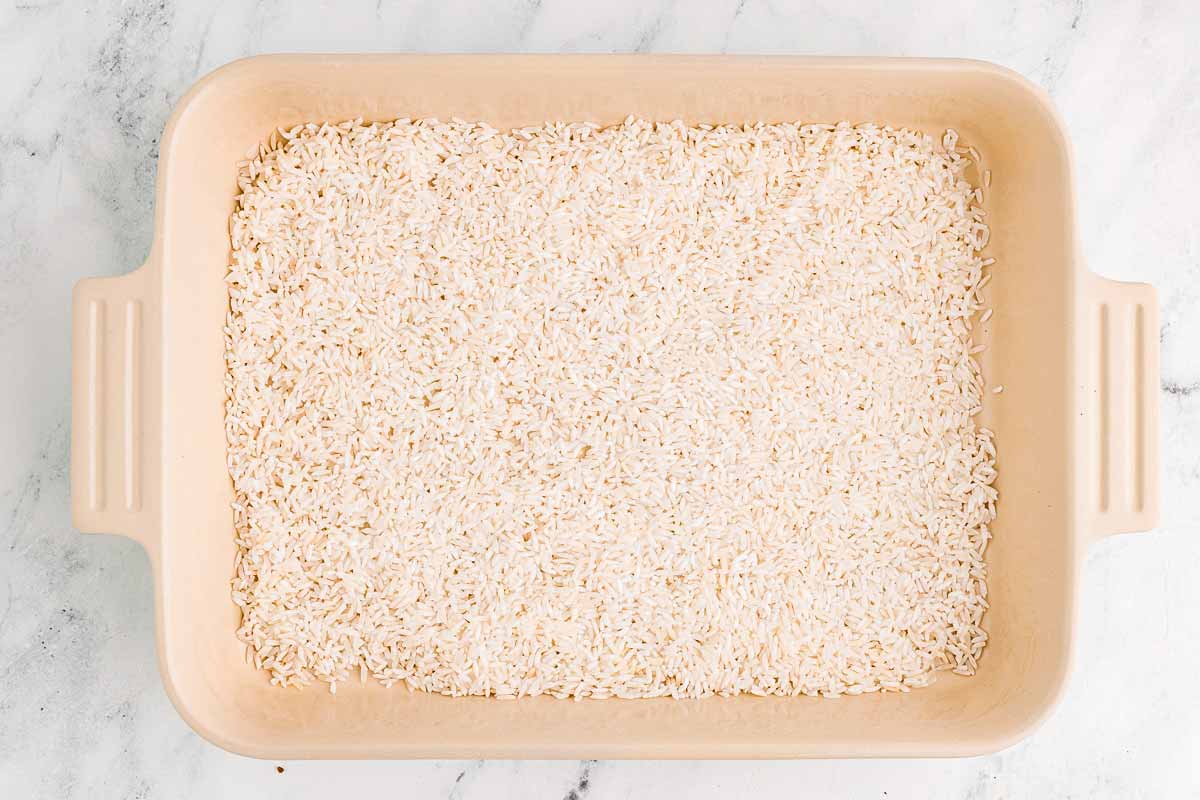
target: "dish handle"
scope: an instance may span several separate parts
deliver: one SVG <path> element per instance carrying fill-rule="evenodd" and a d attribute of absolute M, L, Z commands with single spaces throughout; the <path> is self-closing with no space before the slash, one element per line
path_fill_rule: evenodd
<path fill-rule="evenodd" d="M 146 469 L 148 454 L 152 452 L 147 430 L 152 432 L 148 391 L 155 389 L 149 379 L 154 373 L 146 316 L 150 269 L 146 266 L 122 276 L 84 279 L 75 285 L 72 301 L 72 417 L 70 478 L 73 524 L 84 533 L 118 533 L 138 541 L 154 557 L 154 520 L 158 509 L 156 473 Z"/>
<path fill-rule="evenodd" d="M 1087 526 L 1096 537 L 1149 530 L 1158 524 L 1159 505 L 1159 313 L 1155 289 L 1147 284 L 1112 281 L 1089 273 L 1085 286 L 1082 321 L 1086 420 L 1083 440 L 1093 451 L 1083 462 L 1088 465 L 1084 497 Z"/>

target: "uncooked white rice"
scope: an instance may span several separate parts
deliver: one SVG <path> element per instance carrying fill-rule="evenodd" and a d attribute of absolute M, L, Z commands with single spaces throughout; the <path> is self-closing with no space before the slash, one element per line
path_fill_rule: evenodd
<path fill-rule="evenodd" d="M 688 126 L 631 119 L 613 128 L 558 123 L 505 133 L 480 124 L 431 120 L 301 126 L 283 133 L 239 167 L 241 195 L 231 221 L 226 423 L 238 548 L 233 594 L 253 661 L 278 684 L 339 683 L 358 676 L 453 695 L 656 696 L 849 694 L 923 686 L 942 668 L 970 675 L 986 642 L 984 551 L 995 506 L 993 436 L 971 419 L 982 405 L 983 382 L 968 339 L 988 234 L 953 131 L 943 138 L 877 125 Z"/>

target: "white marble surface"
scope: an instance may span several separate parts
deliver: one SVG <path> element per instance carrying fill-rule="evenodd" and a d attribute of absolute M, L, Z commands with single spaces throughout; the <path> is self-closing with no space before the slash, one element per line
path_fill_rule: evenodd
<path fill-rule="evenodd" d="M 1200 795 L 1200 690 L 1194 677 L 1200 656 L 1200 364 L 1200 148 L 1200 8 L 1194 0 L 958 3 L 850 2 L 611 0 L 415 0 L 411 2 L 211 2 L 4 0 L 0 4 L 0 544 L 0 797 L 346 797 L 363 790 L 375 797 L 434 798 L 537 797 L 568 798 L 793 796 L 874 798 L 1193 797 Z M 1048 723 L 1026 742 L 996 756 L 952 761 L 705 763 L 368 762 L 272 764 L 229 755 L 197 738 L 173 711 L 156 674 L 149 565 L 136 546 L 120 538 L 79 536 L 68 515 L 68 297 L 79 277 L 123 272 L 140 263 L 152 238 L 152 195 L 158 136 L 175 101 L 196 78 L 231 59 L 258 52 L 305 51 L 665 51 L 972 56 L 1010 65 L 1050 90 L 1062 111 L 1077 151 L 1081 238 L 1092 269 L 1112 277 L 1149 280 L 1159 288 L 1163 312 L 1164 507 L 1160 531 L 1101 542 L 1088 556 L 1083 584 L 1079 660 L 1066 700 Z"/>

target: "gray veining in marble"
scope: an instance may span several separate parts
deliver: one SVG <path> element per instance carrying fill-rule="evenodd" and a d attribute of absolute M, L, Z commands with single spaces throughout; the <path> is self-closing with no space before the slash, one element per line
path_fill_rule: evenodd
<path fill-rule="evenodd" d="M 799 796 L 864 798 L 1193 797 L 1200 795 L 1200 616 L 1200 204 L 1196 199 L 1200 154 L 1200 7 L 1192 0 L 1103 0 L 941 3 L 754 0 L 695 2 L 663 0 L 412 0 L 210 2 L 7 0 L 0 2 L 0 509 L 0 797 L 345 797 L 357 792 L 396 798 L 566 798 Z M 730 52 L 972 56 L 1010 65 L 1050 90 L 1065 118 L 1077 154 L 1080 231 L 1089 265 L 1103 275 L 1154 282 L 1162 304 L 1163 519 L 1158 532 L 1103 541 L 1088 553 L 1082 591 L 1077 668 L 1062 706 L 1033 738 L 997 756 L 952 761 L 703 763 L 530 762 L 296 763 L 277 765 L 233 756 L 203 742 L 178 718 L 161 688 L 155 663 L 150 578 L 146 556 L 132 543 L 115 537 L 82 537 L 71 528 L 68 511 L 69 294 L 79 277 L 124 272 L 142 262 L 152 237 L 152 195 L 158 138 L 173 104 L 195 79 L 227 61 L 255 52 L 358 51 Z"/>

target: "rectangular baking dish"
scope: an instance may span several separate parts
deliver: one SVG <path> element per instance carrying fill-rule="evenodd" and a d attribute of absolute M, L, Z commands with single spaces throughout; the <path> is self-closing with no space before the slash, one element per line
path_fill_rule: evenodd
<path fill-rule="evenodd" d="M 142 543 L 154 568 L 159 663 L 167 691 L 184 718 L 202 735 L 228 750 L 266 758 L 428 757 L 433 758 L 652 758 L 969 755 L 1001 749 L 1029 733 L 1053 709 L 1070 668 L 1080 564 L 1087 545 L 1103 535 L 1153 528 L 1157 514 L 1158 322 L 1153 288 L 1103 280 L 1084 270 L 1077 248 L 1070 154 L 1062 127 L 1045 95 L 1009 70 L 973 61 L 767 57 L 281 55 L 235 62 L 202 79 L 179 104 L 161 140 L 155 240 L 145 265 L 128 275 L 81 281 L 73 296 L 72 506 L 76 526 L 86 532 L 119 532 Z M 227 309 L 228 220 L 236 193 L 236 164 L 277 128 L 304 122 L 432 116 L 484 121 L 501 128 L 561 119 L 616 123 L 630 114 L 696 123 L 880 121 L 938 134 L 951 126 L 980 151 L 995 180 L 987 195 L 994 277 L 986 292 L 996 314 L 975 335 L 990 345 L 982 360 L 987 381 L 1007 387 L 987 400 L 982 422 L 997 431 L 1000 504 L 989 561 L 990 643 L 973 678 L 942 674 L 933 686 L 909 693 L 827 699 L 735 697 L 685 701 L 446 698 L 373 685 L 285 691 L 245 663 L 229 584 L 235 553 L 223 427 L 223 326 Z"/>

